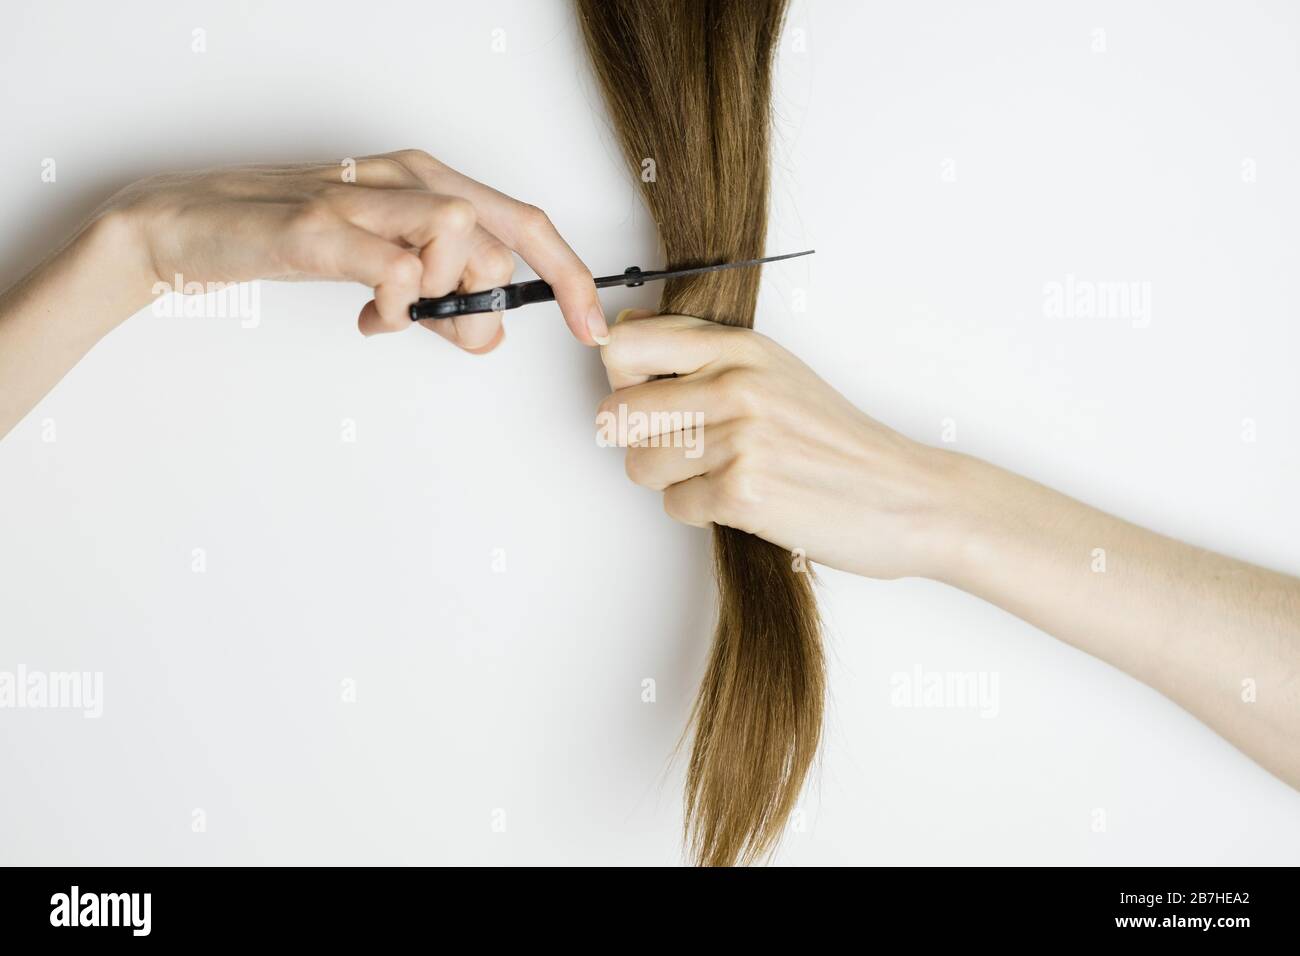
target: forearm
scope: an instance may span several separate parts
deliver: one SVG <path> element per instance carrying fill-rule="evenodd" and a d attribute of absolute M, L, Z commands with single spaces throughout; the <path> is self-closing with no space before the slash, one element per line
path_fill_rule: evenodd
<path fill-rule="evenodd" d="M 916 443 L 863 414 L 787 351 L 764 336 L 683 316 L 637 316 L 618 322 L 602 354 L 614 392 L 600 404 L 598 423 L 617 413 L 653 421 L 654 412 L 695 413 L 705 424 L 697 455 L 684 454 L 672 441 L 629 442 L 626 466 L 632 480 L 663 493 L 667 514 L 692 525 L 720 524 L 746 531 L 818 563 L 875 578 L 922 576 L 944 581 L 995 604 L 1163 692 L 1290 784 L 1300 789 L 1300 580 L 1210 553 L 1130 525 L 1046 488 L 972 458 Z"/>
<path fill-rule="evenodd" d="M 1108 662 L 1170 697 L 1285 781 L 1300 788 L 1300 580 L 1205 551 L 1131 525 L 1035 483 L 973 459 L 962 458 L 954 470 L 955 556 L 937 576 L 1006 610 L 1086 652 Z"/>
<path fill-rule="evenodd" d="M 130 224 L 119 216 L 97 217 L 39 267 L 0 296 L 0 437 L 8 433 L 40 400 L 103 336 L 152 299 L 152 277 L 142 261 Z"/>

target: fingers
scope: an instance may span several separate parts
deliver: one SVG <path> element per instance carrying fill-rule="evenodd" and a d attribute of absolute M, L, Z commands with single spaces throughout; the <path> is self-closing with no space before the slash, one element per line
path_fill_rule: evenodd
<path fill-rule="evenodd" d="M 737 344 L 746 341 L 733 335 L 733 331 L 685 315 L 616 322 L 611 344 L 601 349 L 609 368 L 610 383 L 621 385 L 600 403 L 597 421 L 611 415 L 637 423 L 644 431 L 633 439 L 661 434 L 682 426 L 673 423 L 699 415 L 711 425 L 759 413 L 765 402 L 762 373 L 746 364 Z"/>
<path fill-rule="evenodd" d="M 305 235 L 294 235 L 286 259 L 294 270 L 312 276 L 346 278 L 375 289 L 375 298 L 361 314 L 361 331 L 367 335 L 382 331 L 393 331 L 410 326 L 409 305 L 418 296 L 423 269 L 420 259 L 411 251 L 347 222 L 337 222 Z"/>
<path fill-rule="evenodd" d="M 502 237 L 552 288 L 567 325 L 578 340 L 588 345 L 603 345 L 609 341 L 609 328 L 589 270 L 560 235 L 546 214 L 536 207 L 519 204 L 502 196 L 502 200 L 513 204 L 513 208 L 488 208 L 484 216 L 504 220 L 499 229 L 488 226 L 493 232 Z"/>
<path fill-rule="evenodd" d="M 514 267 L 507 275 L 500 252 L 492 251 L 471 268 L 471 262 L 486 232 L 517 253 L 552 289 L 571 332 L 586 345 L 606 344 L 610 333 L 589 270 L 559 233 L 545 213 L 454 171 L 420 150 L 407 150 L 360 159 L 352 168 L 356 178 L 330 193 L 330 204 L 338 204 L 346 221 L 375 235 L 419 249 L 422 268 L 418 291 L 425 296 L 441 296 L 456 290 L 477 291 L 508 282 Z M 429 323 L 427 327 L 471 351 L 488 350 L 501 340 L 501 317 L 496 314 Z M 390 331 L 402 327 L 390 299 L 397 293 L 391 288 L 384 303 L 377 299 L 362 312 L 359 323 L 367 332 Z M 336 171 L 323 166 L 318 175 L 332 180 Z"/>
<path fill-rule="evenodd" d="M 749 330 L 725 327 L 688 316 L 654 316 L 630 310 L 621 314 L 602 353 L 614 392 L 598 407 L 597 425 L 606 435 L 606 444 L 627 444 L 626 469 L 633 482 L 663 492 L 665 512 L 681 522 L 702 527 L 717 523 L 758 534 L 759 487 L 765 483 L 762 472 L 766 441 L 761 423 L 772 407 L 771 382 L 763 373 L 766 339 Z M 612 428 L 618 440 L 607 440 Z"/>
<path fill-rule="evenodd" d="M 753 418 L 716 424 L 686 423 L 686 427 L 628 446 L 625 465 L 628 476 L 635 483 L 663 493 L 664 509 L 672 518 L 698 527 L 719 524 L 757 533 L 764 485 L 765 439 Z"/>
<path fill-rule="evenodd" d="M 670 434 L 692 423 L 712 425 L 739 417 L 748 411 L 748 405 L 736 400 L 727 380 L 716 377 L 702 376 L 696 378 L 682 378 L 657 380 L 617 391 L 606 397 L 599 405 L 596 419 L 598 427 L 607 428 L 612 421 L 626 423 L 620 444 L 635 442 Z"/>
<path fill-rule="evenodd" d="M 610 342 L 600 349 L 612 387 L 624 387 L 662 375 L 689 374 L 731 356 L 738 345 L 737 333 L 746 334 L 748 330 L 730 328 L 690 316 L 667 315 L 648 318 L 625 317 L 611 329 Z"/>
<path fill-rule="evenodd" d="M 723 467 L 734 454 L 732 439 L 738 429 L 731 422 L 705 427 L 687 426 L 678 431 L 640 442 L 627 448 L 625 463 L 627 475 L 634 483 L 656 491 L 663 491 L 671 486 Z"/>
<path fill-rule="evenodd" d="M 761 516 L 764 506 L 759 477 L 745 468 L 741 459 L 734 459 L 727 464 L 708 473 L 670 486 L 665 490 L 663 499 L 665 512 L 674 519 L 693 526 L 702 527 L 717 524 L 762 535 Z"/>
<path fill-rule="evenodd" d="M 475 206 L 481 224 L 514 251 L 544 280 L 551 285 L 567 325 L 578 340 L 588 345 L 604 344 L 609 332 L 590 271 L 559 233 L 545 212 L 515 199 L 455 171 L 419 151 L 408 150 L 393 155 L 410 168 L 432 191 L 465 198 Z"/>
<path fill-rule="evenodd" d="M 473 248 L 476 227 L 473 207 L 461 198 L 435 196 L 421 190 L 388 190 L 351 186 L 329 191 L 324 197 L 297 206 L 279 239 L 282 257 L 291 271 L 313 276 L 354 279 L 375 288 L 375 301 L 363 310 L 358 322 L 363 334 L 401 330 L 410 326 L 409 306 L 422 295 L 443 295 L 457 288 Z M 407 247 L 420 250 L 419 256 Z"/>
<path fill-rule="evenodd" d="M 458 229 L 438 232 L 421 245 L 419 256 L 423 266 L 420 294 L 427 297 L 440 297 L 456 291 L 460 285 L 474 247 L 473 237 L 476 230 L 472 227 L 464 230 Z"/>
<path fill-rule="evenodd" d="M 707 476 L 699 476 L 671 486 L 664 493 L 664 509 L 669 516 L 686 524 L 698 527 L 706 527 L 713 523 L 711 516 L 714 510 L 712 506 L 713 495 L 711 485 Z"/>
<path fill-rule="evenodd" d="M 446 295 L 457 288 L 472 250 L 482 240 L 473 204 L 458 197 L 437 195 L 415 189 L 371 189 L 354 187 L 338 191 L 337 201 L 340 214 L 351 223 L 389 240 L 399 240 L 419 250 L 424 269 L 420 290 L 426 296 Z"/>
<path fill-rule="evenodd" d="M 715 523 L 751 530 L 746 526 L 755 504 L 755 487 L 752 468 L 745 468 L 743 451 L 748 446 L 750 429 L 741 421 L 717 425 L 692 425 L 628 446 L 625 463 L 627 475 L 634 483 L 662 493 L 665 511 L 676 520 L 702 528 Z"/>
<path fill-rule="evenodd" d="M 616 368 L 611 368 L 606 362 L 606 374 L 611 390 L 615 391 L 648 381 L 651 376 L 643 374 L 628 373 Z M 654 311 L 646 309 L 624 309 L 617 315 L 611 328 L 611 339 L 618 325 L 627 322 L 650 318 L 656 315 Z M 602 347 L 602 361 L 604 362 L 605 353 Z"/>
<path fill-rule="evenodd" d="M 484 230 L 478 229 L 476 244 L 467 262 L 458 288 L 459 292 L 473 292 L 489 290 L 506 285 L 512 280 L 514 269 L 514 257 L 504 245 Z M 494 349 L 504 338 L 502 312 L 498 312 L 460 316 L 449 319 L 425 320 L 422 325 L 473 354 L 484 354 Z"/>
<path fill-rule="evenodd" d="M 364 334 L 404 329 L 410 325 L 408 307 L 417 297 L 437 297 L 456 292 L 480 291 L 508 283 L 513 275 L 514 260 L 506 246 L 477 224 L 477 215 L 471 203 L 463 198 L 431 194 L 421 189 L 378 189 L 352 188 L 340 200 L 342 214 L 354 225 L 390 240 L 398 240 L 418 249 L 422 269 L 416 296 L 409 299 L 398 312 L 390 312 L 387 304 L 377 299 L 363 310 L 358 322 Z M 422 324 L 468 351 L 478 354 L 492 350 L 503 338 L 500 312 L 456 317 L 450 320 L 432 320 Z"/>

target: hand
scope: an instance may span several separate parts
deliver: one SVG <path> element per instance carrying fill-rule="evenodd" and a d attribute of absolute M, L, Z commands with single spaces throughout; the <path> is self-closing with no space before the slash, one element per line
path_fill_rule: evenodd
<path fill-rule="evenodd" d="M 939 530 L 955 456 L 914 442 L 868 418 L 786 350 L 759 333 L 678 315 L 632 314 L 613 325 L 610 343 L 600 350 L 614 392 L 601 403 L 596 422 L 612 443 L 622 422 L 628 475 L 637 483 L 663 493 L 667 514 L 691 525 L 720 524 L 744 530 L 824 564 L 874 577 L 932 576 L 945 546 Z"/>
<path fill-rule="evenodd" d="M 490 289 L 511 282 L 515 251 L 553 288 L 569 328 L 582 343 L 593 346 L 604 339 L 607 329 L 590 273 L 543 212 L 466 177 L 416 149 L 359 159 L 353 168 L 338 163 L 246 166 L 158 176 L 138 182 L 111 199 L 101 215 L 118 217 L 138 239 L 135 265 L 148 284 L 183 282 L 234 282 L 261 279 L 348 279 L 372 287 L 376 294 L 359 315 L 362 334 L 399 331 L 412 325 L 407 310 L 416 298 Z M 504 339 L 501 312 L 420 323 L 472 353 L 489 352 Z M 354 181 L 344 181 L 348 170 L 355 172 Z"/>

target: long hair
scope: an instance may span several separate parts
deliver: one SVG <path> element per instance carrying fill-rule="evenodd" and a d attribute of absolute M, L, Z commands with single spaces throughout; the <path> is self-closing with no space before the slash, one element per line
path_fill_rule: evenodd
<path fill-rule="evenodd" d="M 764 256 L 767 217 L 772 61 L 785 10 L 785 0 L 576 0 L 586 44 L 624 152 L 658 226 L 670 269 Z M 763 858 L 776 846 L 819 745 L 823 710 L 824 668 L 820 627 L 810 575 L 795 570 L 791 556 L 775 545 L 730 527 L 714 526 L 714 544 L 720 608 L 713 648 L 692 714 L 694 736 L 685 792 L 685 837 L 692 861 L 702 865 L 748 864 Z M 753 327 L 760 275 L 759 269 L 734 269 L 668 281 L 660 303 L 660 312 L 692 315 L 735 326 Z"/>

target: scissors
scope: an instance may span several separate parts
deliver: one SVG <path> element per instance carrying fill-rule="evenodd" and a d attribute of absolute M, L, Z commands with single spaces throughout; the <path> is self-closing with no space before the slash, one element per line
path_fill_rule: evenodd
<path fill-rule="evenodd" d="M 447 318 L 462 315 L 503 311 L 539 302 L 554 301 L 555 296 L 550 284 L 538 279 L 503 286 L 485 291 L 431 298 L 421 298 L 410 306 L 409 314 L 412 320 Z M 644 271 L 633 265 L 620 274 L 594 278 L 596 288 L 622 287 L 638 287 L 649 281 L 657 281 L 736 268 L 743 268 L 813 254 L 813 250 L 755 259 L 665 271 Z"/>

